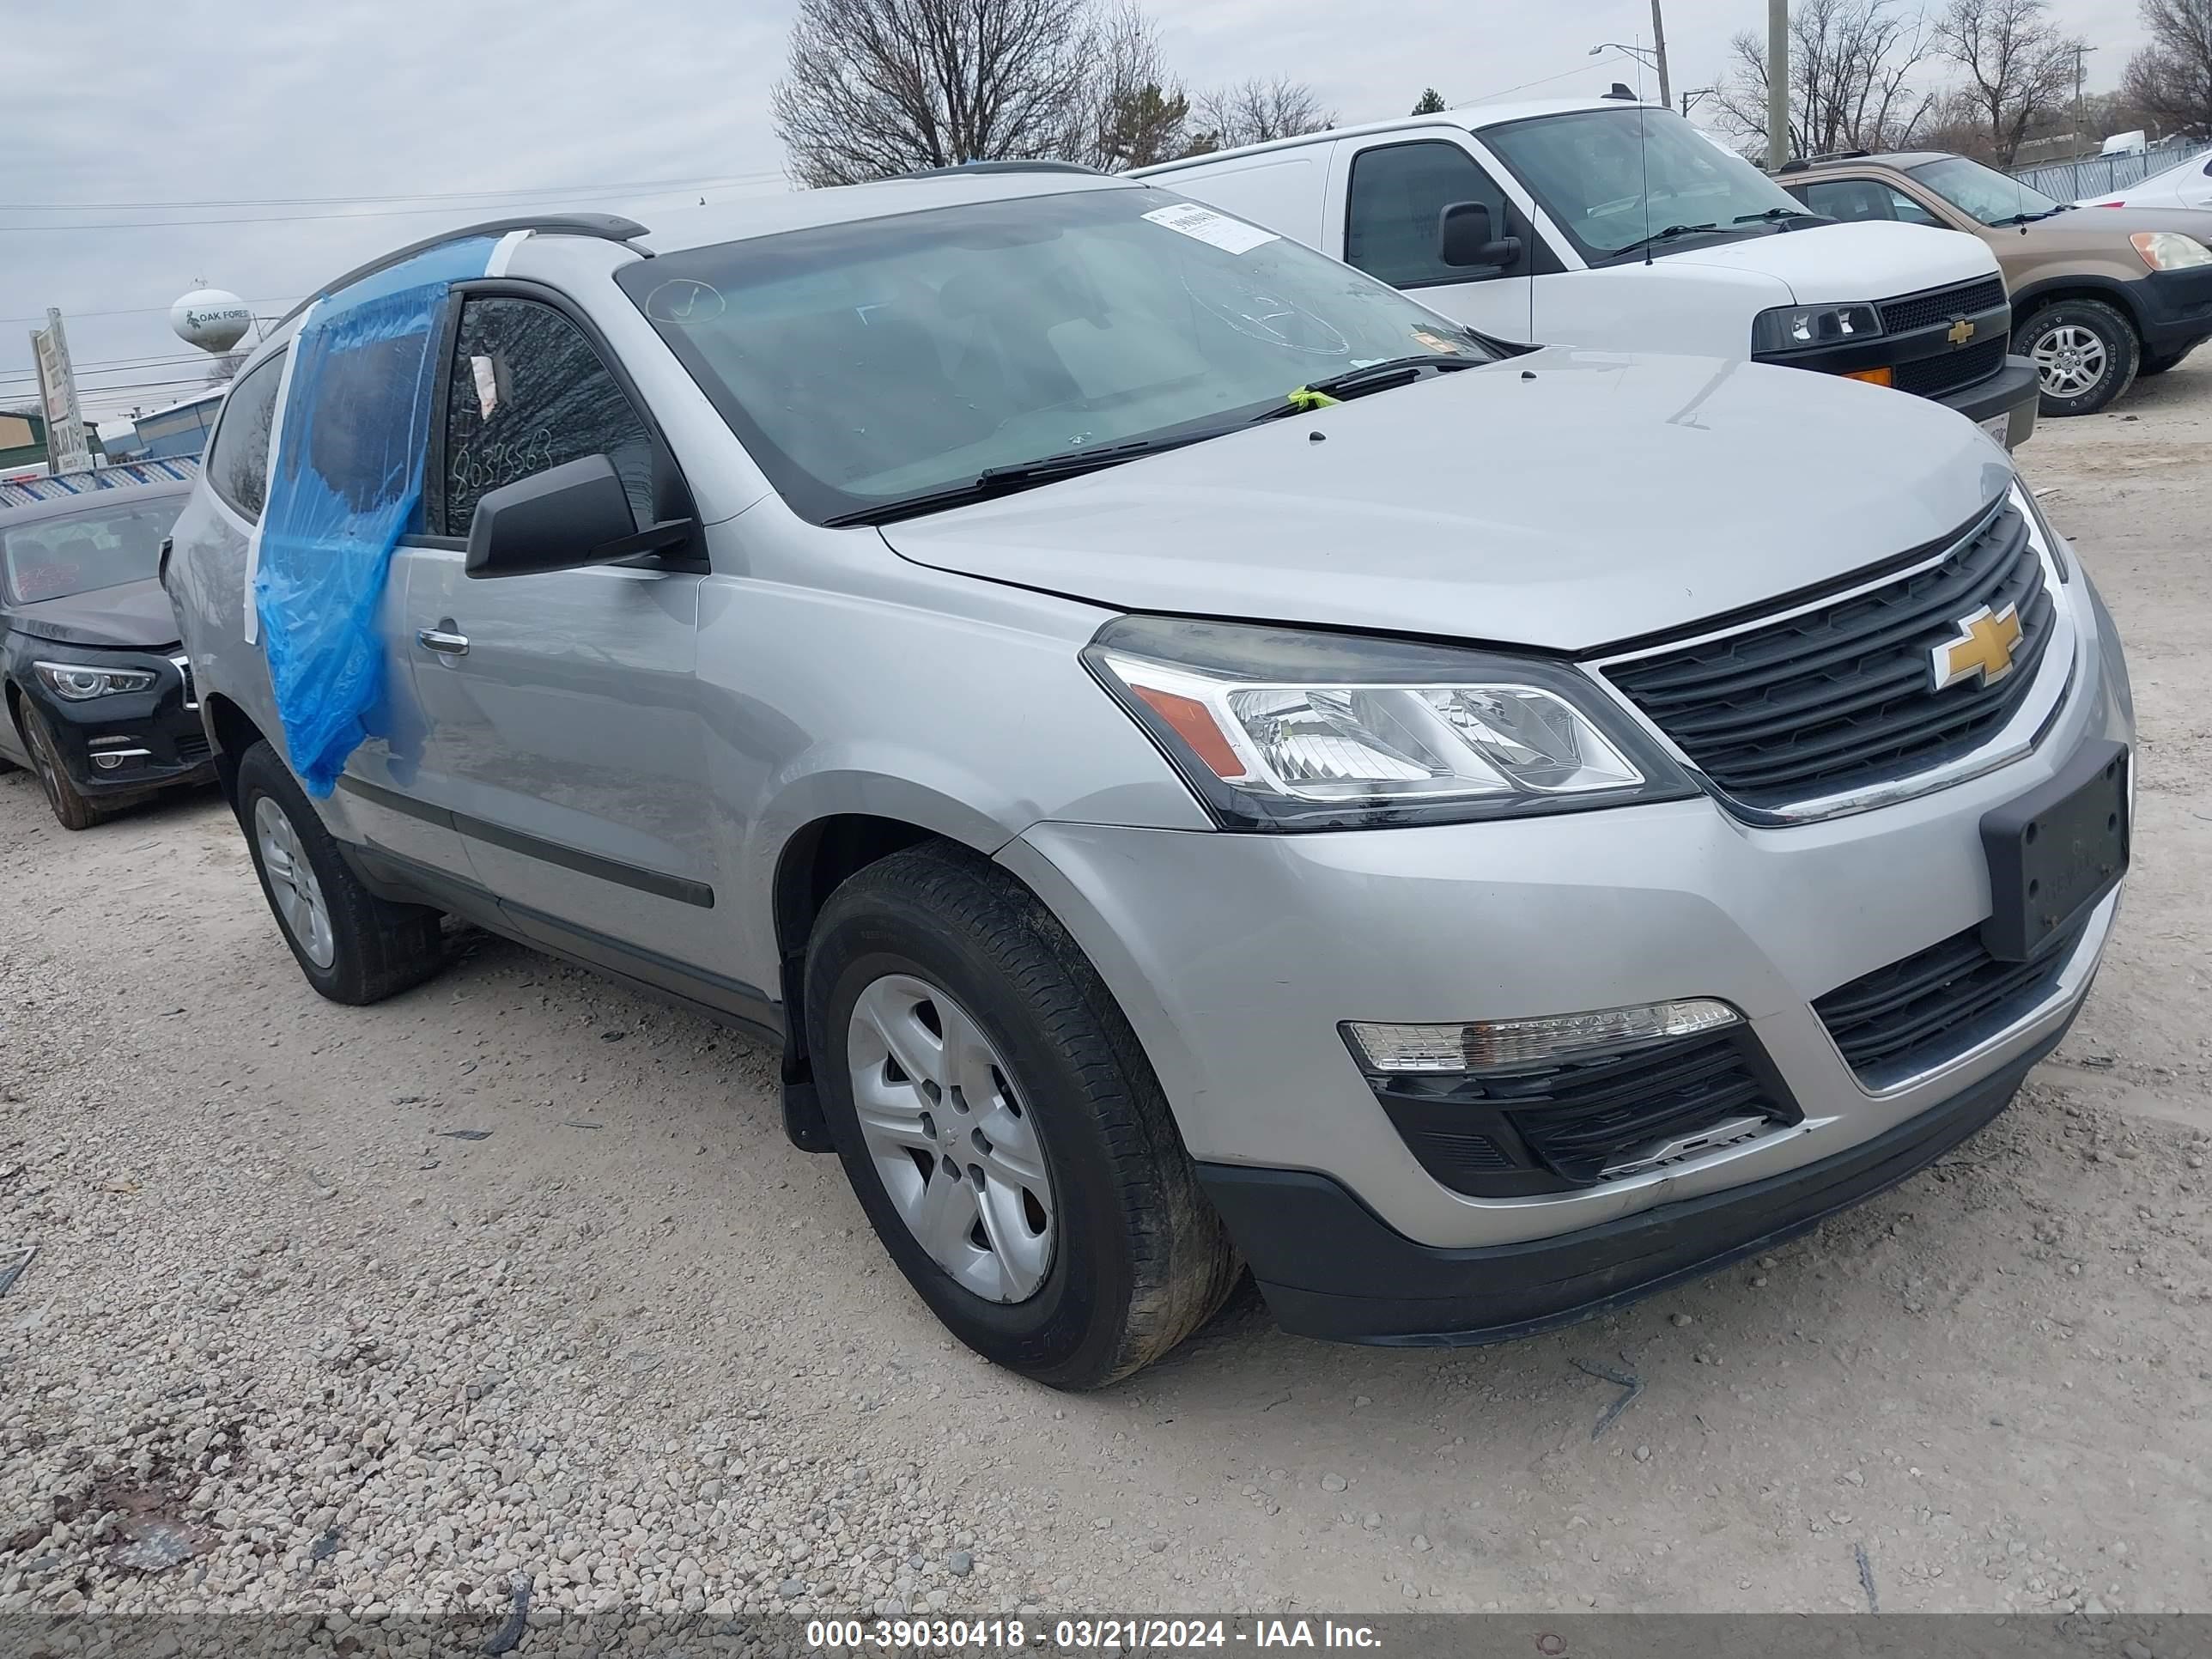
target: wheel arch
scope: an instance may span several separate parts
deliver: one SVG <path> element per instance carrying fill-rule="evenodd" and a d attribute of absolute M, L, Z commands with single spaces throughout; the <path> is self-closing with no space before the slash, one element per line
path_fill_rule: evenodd
<path fill-rule="evenodd" d="M 2036 313 L 2057 303 L 2074 300 L 2094 300 L 2111 305 L 2126 319 L 2141 341 L 2145 324 L 2137 301 L 2129 291 L 2130 284 L 2115 278 L 2083 274 L 2051 277 L 2022 289 L 2012 295 L 2014 328 L 2016 337 Z"/>
<path fill-rule="evenodd" d="M 264 740 L 265 734 L 235 702 L 219 693 L 204 694 L 203 722 L 211 742 L 219 785 L 235 814 L 238 808 L 237 777 L 243 757 L 254 743 Z"/>
<path fill-rule="evenodd" d="M 785 802 L 792 828 L 767 840 L 774 850 L 767 882 L 767 921 L 775 945 L 785 1035 L 781 1067 L 785 1130 L 793 1145 L 814 1152 L 833 1150 L 821 1113 L 806 1044 L 804 985 L 807 946 L 815 920 L 836 889 L 860 871 L 903 849 L 933 840 L 962 846 L 987 860 L 1014 837 L 1002 825 L 957 799 L 910 782 L 857 775 L 819 775 L 800 785 Z"/>

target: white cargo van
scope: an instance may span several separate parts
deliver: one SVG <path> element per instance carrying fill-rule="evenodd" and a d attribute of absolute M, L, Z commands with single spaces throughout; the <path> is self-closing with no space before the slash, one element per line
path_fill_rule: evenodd
<path fill-rule="evenodd" d="M 1894 222 L 1838 223 L 1808 211 L 1765 175 L 1670 112 L 1621 96 L 1489 105 L 1314 134 L 1139 169 L 1139 175 L 1307 244 L 1390 283 L 1438 311 L 1503 340 L 1744 358 L 1841 374 L 1933 398 L 1968 416 L 2009 447 L 2033 432 L 2039 395 L 2027 360 L 2007 356 L 2010 308 L 1995 256 L 1977 238 Z"/>

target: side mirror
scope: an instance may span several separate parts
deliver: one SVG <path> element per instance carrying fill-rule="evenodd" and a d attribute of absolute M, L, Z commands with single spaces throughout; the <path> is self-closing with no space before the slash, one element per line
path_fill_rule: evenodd
<path fill-rule="evenodd" d="M 1439 216 L 1438 252 L 1441 262 L 1451 267 L 1509 266 L 1519 260 L 1523 245 L 1517 236 L 1494 237 L 1490 210 L 1485 203 L 1462 202 L 1445 206 Z"/>
<path fill-rule="evenodd" d="M 493 578 L 556 571 L 609 562 L 669 546 L 685 539 L 696 526 L 690 520 L 668 520 L 639 530 L 623 484 L 607 455 L 595 454 L 557 465 L 488 492 L 479 500 L 471 524 L 463 568 L 469 578 Z"/>

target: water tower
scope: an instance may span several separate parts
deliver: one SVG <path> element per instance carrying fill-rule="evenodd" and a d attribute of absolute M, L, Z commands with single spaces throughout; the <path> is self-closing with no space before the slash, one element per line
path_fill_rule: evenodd
<path fill-rule="evenodd" d="M 177 335 L 189 343 L 218 356 L 235 346 L 253 327 L 255 319 L 251 307 L 239 296 L 223 290 L 202 288 L 181 296 L 170 309 L 170 324 Z"/>

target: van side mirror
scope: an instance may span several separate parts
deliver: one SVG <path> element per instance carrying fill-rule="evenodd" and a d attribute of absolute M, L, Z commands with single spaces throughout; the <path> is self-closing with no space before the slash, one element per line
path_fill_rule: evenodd
<path fill-rule="evenodd" d="M 1510 266 L 1519 259 L 1523 244 L 1518 236 L 1494 236 L 1489 206 L 1480 202 L 1463 202 L 1449 204 L 1441 210 L 1438 230 L 1438 255 L 1443 264 L 1456 268 L 1484 266 Z"/>
<path fill-rule="evenodd" d="M 492 578 L 556 571 L 606 563 L 675 544 L 687 538 L 696 527 L 690 520 L 666 520 L 639 530 L 623 482 L 607 455 L 594 454 L 547 469 L 486 493 L 479 501 L 471 525 L 464 568 L 469 578 Z"/>

